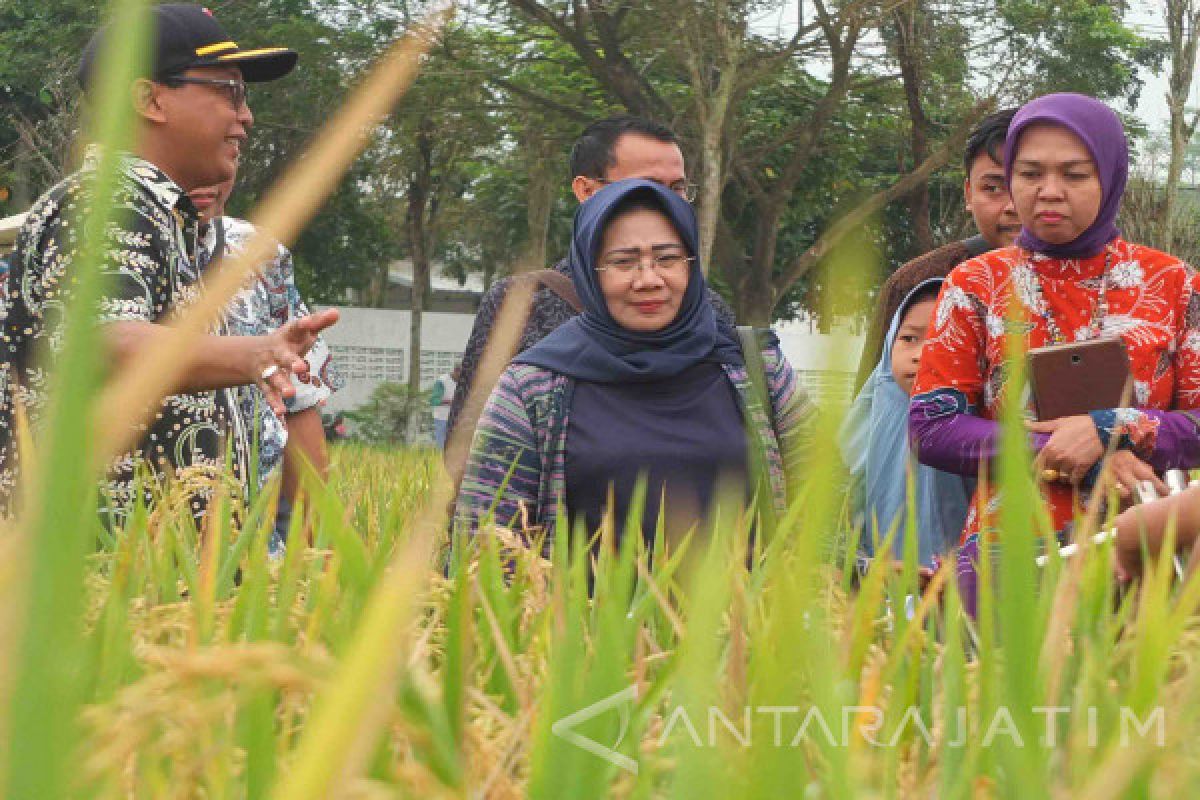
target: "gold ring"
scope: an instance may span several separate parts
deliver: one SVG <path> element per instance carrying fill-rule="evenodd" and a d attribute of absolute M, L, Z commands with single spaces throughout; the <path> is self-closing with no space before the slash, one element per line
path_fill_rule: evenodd
<path fill-rule="evenodd" d="M 1042 480 L 1046 482 L 1056 482 L 1062 477 L 1058 470 L 1051 468 L 1046 468 L 1041 471 Z"/>

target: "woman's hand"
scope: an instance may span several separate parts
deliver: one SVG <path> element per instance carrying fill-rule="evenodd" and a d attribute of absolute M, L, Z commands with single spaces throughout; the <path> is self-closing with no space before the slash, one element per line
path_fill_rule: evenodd
<path fill-rule="evenodd" d="M 1049 438 L 1035 460 L 1035 468 L 1040 472 L 1045 469 L 1054 469 L 1072 484 L 1079 485 L 1087 473 L 1104 455 L 1104 448 L 1091 417 L 1087 415 L 1076 415 L 1047 421 L 1026 423 L 1028 431 L 1049 434 Z"/>
<path fill-rule="evenodd" d="M 1140 576 L 1143 570 L 1142 549 L 1144 545 L 1151 558 L 1157 558 L 1162 550 L 1168 528 L 1175 526 L 1175 552 L 1181 554 L 1192 553 L 1189 572 L 1196 569 L 1197 548 L 1200 544 L 1200 487 L 1195 487 L 1178 494 L 1145 504 L 1134 506 L 1116 517 L 1114 524 L 1116 535 L 1115 551 L 1117 560 L 1115 567 L 1118 578 L 1124 581 Z"/>
<path fill-rule="evenodd" d="M 1112 486 L 1123 501 L 1133 498 L 1136 487 L 1141 481 L 1149 481 L 1159 496 L 1164 497 L 1169 494 L 1169 489 L 1154 471 L 1152 467 L 1130 451 L 1120 449 L 1109 459 L 1106 472 L 1108 477 L 1104 490 Z"/>

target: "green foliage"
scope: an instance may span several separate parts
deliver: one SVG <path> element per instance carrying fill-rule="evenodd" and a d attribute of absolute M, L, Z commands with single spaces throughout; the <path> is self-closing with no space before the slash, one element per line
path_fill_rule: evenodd
<path fill-rule="evenodd" d="M 49 368 L 51 390 L 35 459 L 24 460 L 25 477 L 33 488 L 25 495 L 22 551 L 30 564 L 29 578 L 9 600 L 20 605 L 23 618 L 4 672 L 12 677 L 12 692 L 6 697 L 5 794 L 12 797 L 60 797 L 67 789 L 67 755 L 79 739 L 78 716 L 85 688 L 94 676 L 78 672 L 89 648 L 81 636 L 85 561 L 99 520 L 95 514 L 98 434 L 92 403 L 103 381 L 96 316 L 106 277 L 101 267 L 111 228 L 125 209 L 112 200 L 118 187 L 119 168 L 115 153 L 132 139 L 132 113 L 113 99 L 123 94 L 145 58 L 146 16 L 138 0 L 119 0 L 112 5 L 113 19 L 130 37 L 120 46 L 113 40 L 98 54 L 99 74 L 96 89 L 99 105 L 93 134 L 106 150 L 85 190 L 91 201 L 75 210 L 82 233 L 80 247 L 70 268 L 75 290 L 63 316 L 62 341 Z M 23 425 L 20 435 L 32 435 Z"/>
<path fill-rule="evenodd" d="M 458 530 L 446 561 L 445 476 L 430 451 L 336 445 L 328 484 L 308 483 L 280 562 L 266 555 L 276 497 L 273 485 L 245 505 L 217 489 L 202 531 L 196 531 L 183 484 L 156 488 L 153 507 L 134 507 L 122 525 L 104 529 L 95 518 L 93 402 L 101 377 L 91 302 L 101 290 L 94 254 L 114 209 L 102 200 L 87 215 L 85 255 L 56 370 L 33 488 L 20 521 L 3 523 L 0 544 L 10 568 L 0 575 L 0 672 L 5 678 L 3 782 L 12 798 L 348 796 L 639 798 L 1182 796 L 1200 777 L 1198 684 L 1189 672 L 1200 648 L 1195 632 L 1200 580 L 1175 585 L 1168 557 L 1150 566 L 1140 586 L 1115 609 L 1110 544 L 1086 548 L 1070 563 L 1034 567 L 1044 513 L 1029 473 L 1027 439 L 1012 402 L 1002 419 L 1004 454 L 995 478 L 1004 499 L 995 551 L 982 560 L 979 620 L 964 619 L 950 565 L 923 596 L 916 581 L 915 519 L 906 519 L 903 567 L 878 559 L 854 589 L 844 565 L 855 547 L 842 506 L 843 471 L 835 438 L 843 408 L 823 408 L 812 455 L 787 512 L 768 526 L 743 510 L 743 497 L 721 498 L 713 514 L 680 540 L 659 535 L 647 553 L 636 498 L 626 521 L 607 520 L 596 540 L 562 521 L 548 559 L 513 532 L 485 525 L 471 536 Z M 853 296 L 870 277 L 871 241 L 856 236 L 825 265 Z M 128 133 L 125 108 L 106 102 L 100 137 L 112 153 Z M 404 429 L 388 422 L 405 390 L 384 386 L 378 394 L 379 431 Z M 1052 734 L 1037 711 L 1062 707 Z M 93 190 L 102 199 L 113 172 L 109 161 Z M 1019 396 L 1020 370 L 1009 369 L 1011 396 Z M 1085 542 L 1096 521 L 1083 520 L 1075 534 Z M 846 341 L 831 355 L 847 361 Z M 217 471 L 214 490 L 232 478 Z"/>
<path fill-rule="evenodd" d="M 746 523 L 733 503 L 683 542 L 657 543 L 653 561 L 633 528 L 613 546 L 616 524 L 602 531 L 598 551 L 561 536 L 547 561 L 499 529 L 456 541 L 446 568 L 418 545 L 438 469 L 429 451 L 384 450 L 343 443 L 334 448 L 331 483 L 293 516 L 292 545 L 279 563 L 265 557 L 272 491 L 241 512 L 221 502 L 206 538 L 198 537 L 176 495 L 102 538 L 87 565 L 86 619 L 74 689 L 83 704 L 79 765 L 61 790 L 35 796 L 99 798 L 147 794 L 320 797 L 338 774 L 345 789 L 425 796 L 770 798 L 796 795 L 843 797 L 1100 796 L 1163 796 L 1200 778 L 1200 763 L 1189 743 L 1197 729 L 1195 684 L 1184 667 L 1198 655 L 1193 619 L 1200 583 L 1171 587 L 1167 562 L 1151 570 L 1135 605 L 1114 612 L 1108 547 L 1088 549 L 1078 571 L 1055 561 L 1039 572 L 1028 558 L 1037 539 L 1022 522 L 1031 506 L 1014 502 L 997 550 L 1000 572 L 984 582 L 985 610 L 978 627 L 962 616 L 951 569 L 941 574 L 942 604 L 929 595 L 905 615 L 906 597 L 918 595 L 912 546 L 900 571 L 879 559 L 851 594 L 828 557 L 826 533 L 844 527 L 836 449 L 824 447 L 797 501 L 747 570 Z M 1006 498 L 1030 482 L 1020 456 L 1001 474 Z M 1071 623 L 1059 639 L 1046 621 L 1053 607 Z M 602 758 L 565 734 L 572 732 L 620 756 Z M 590 718 L 557 723 L 606 699 L 610 704 Z M 1050 728 L 1044 709 L 1060 707 Z"/>
<path fill-rule="evenodd" d="M 803 260 L 832 221 L 859 206 L 865 198 L 892 185 L 915 166 L 907 139 L 914 121 L 896 71 L 892 15 L 918 13 L 920 92 L 931 152 L 969 116 L 981 95 L 994 95 L 1001 104 L 1019 103 L 1044 89 L 1068 88 L 1115 100 L 1135 96 L 1139 83 L 1134 67 L 1152 65 L 1157 51 L 1125 24 L 1115 4 L 1049 0 L 972 0 L 953 4 L 925 2 L 857 6 L 848 15 L 808 29 L 795 39 L 751 26 L 743 41 L 730 44 L 719 37 L 750 19 L 788 18 L 792 3 L 657 3 L 623 6 L 619 14 L 586 14 L 580 7 L 530 1 L 488 4 L 512 30 L 527 34 L 541 48 L 546 37 L 570 47 L 556 64 L 567 65 L 628 111 L 669 121 L 683 134 L 691 172 L 696 175 L 701 121 L 727 59 L 740 69 L 732 97 L 733 109 L 720 129 L 724 178 L 713 268 L 742 318 L 760 318 L 766 309 L 785 317 L 802 308 L 820 310 L 820 290 L 811 260 Z M 893 267 L 916 255 L 912 215 L 900 196 L 883 212 L 878 245 Z M 931 223 L 940 241 L 963 233 L 959 175 L 931 180 Z M 689 72 L 688 55 L 696 48 L 712 74 L 701 80 Z M 843 81 L 830 71 L 836 55 L 850 52 Z M 802 4 L 802 23 L 812 24 L 819 12 Z M 528 82 L 521 90 L 535 94 L 539 85 Z"/>
<path fill-rule="evenodd" d="M 287 163 L 297 157 L 320 126 L 340 106 L 360 75 L 360 69 L 381 51 L 382 43 L 346 25 L 329 23 L 328 4 L 311 0 L 259 0 L 235 3 L 216 9 L 224 26 L 246 47 L 286 44 L 301 54 L 297 68 L 282 80 L 252 86 L 248 100 L 257 121 L 247 142 L 230 208 L 233 215 L 245 215 L 276 180 Z M 370 150 L 348 172 L 316 218 L 292 248 L 298 287 L 309 302 L 335 304 L 343 300 L 347 289 L 365 288 L 379 269 L 402 255 L 403 239 L 396 217 L 396 199 L 379 185 L 377 151 Z"/>
<path fill-rule="evenodd" d="M 1024 58 L 1022 78 L 1029 82 L 1024 90 L 1030 96 L 1056 91 L 1073 91 L 1135 103 L 1141 87 L 1136 71 L 1138 67 L 1157 68 L 1165 52 L 1163 43 L 1145 40 L 1123 22 L 1124 3 L 1089 0 L 1001 0 L 997 5 L 1003 20 L 1009 25 L 1019 54 Z"/>
<path fill-rule="evenodd" d="M 421 393 L 414 402 L 410 402 L 407 384 L 382 382 L 373 390 L 367 402 L 358 408 L 345 414 L 346 419 L 353 423 L 353 436 L 366 442 L 376 444 L 396 444 L 404 442 L 410 413 L 414 412 L 424 417 L 428 412 L 428 391 Z"/>
<path fill-rule="evenodd" d="M 300 289 L 311 302 L 341 303 L 350 288 L 371 302 L 379 298 L 388 263 L 414 250 L 405 209 L 416 176 L 421 126 L 435 131 L 427 250 L 454 276 L 482 272 L 487 282 L 508 272 L 531 253 L 550 263 L 563 256 L 575 201 L 568 189 L 567 152 L 578 131 L 589 121 L 622 110 L 658 117 L 680 131 L 693 178 L 698 178 L 701 98 L 687 68 L 684 41 L 710 59 L 725 58 L 715 34 L 720 14 L 789 18 L 791 5 L 777 1 L 747 4 L 674 3 L 670 0 L 624 6 L 619 14 L 575 19 L 572 5 L 489 1 L 463 4 L 455 24 L 428 58 L 415 88 L 293 249 Z M 737 306 L 752 302 L 753 280 L 781 282 L 785 268 L 805 253 L 836 218 L 912 169 L 909 111 L 897 75 L 892 9 L 866 4 L 845 95 L 837 100 L 827 122 L 814 128 L 815 156 L 807 159 L 772 229 L 760 230 L 767 209 L 757 192 L 782 180 L 803 139 L 795 125 L 812 119 L 829 86 L 829 45 L 818 31 L 803 35 L 791 52 L 785 35 L 754 24 L 739 45 L 740 77 L 722 139 L 727 181 L 721 199 L 723 226 L 713 263 L 714 281 Z M 1131 101 L 1140 86 L 1136 69 L 1155 65 L 1162 49 L 1129 29 L 1120 4 L 1082 0 L 969 0 L 958 4 L 919 3 L 921 99 L 934 147 L 965 118 L 980 92 L 998 91 L 1001 103 L 1014 103 L 1042 91 L 1068 89 Z M 299 68 L 282 81 L 255 86 L 249 96 L 256 119 L 230 209 L 240 215 L 250 209 L 389 40 L 430 6 L 427 2 L 366 3 L 361 0 L 237 0 L 214 10 L 244 46 L 285 43 L 302 53 Z M 66 171 L 77 106 L 73 74 L 78 53 L 97 20 L 94 5 L 74 0 L 10 0 L 0 8 L 0 105 L 0 181 L 20 189 L 0 213 L 10 213 L 48 187 Z M 956 169 L 930 180 L 931 224 L 938 242 L 966 233 Z M 912 214 L 903 198 L 880 215 L 876 246 L 892 266 L 916 255 Z M 820 278 L 811 270 L 772 299 L 778 318 L 822 308 Z M 536 207 L 548 195 L 550 216 L 545 245 Z M 580 47 L 599 42 L 596 61 L 583 58 Z M 32 136 L 34 151 L 18 148 L 19 131 Z M 583 40 L 567 35 L 577 25 Z"/>
<path fill-rule="evenodd" d="M 23 211 L 39 194 L 62 178 L 77 115 L 79 90 L 75 74 L 80 50 L 100 20 L 101 4 L 76 0 L 48 3 L 37 0 L 8 0 L 0 5 L 0 109 L 0 186 L 10 189 L 7 201 L 0 200 L 0 217 Z"/>

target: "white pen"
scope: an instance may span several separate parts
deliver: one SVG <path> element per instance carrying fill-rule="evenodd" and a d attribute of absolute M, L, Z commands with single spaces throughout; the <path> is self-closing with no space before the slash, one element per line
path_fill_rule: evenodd
<path fill-rule="evenodd" d="M 1106 529 L 1092 536 L 1092 540 L 1093 544 L 1100 544 L 1115 536 L 1115 529 Z M 1060 557 L 1065 558 L 1072 556 L 1077 552 L 1079 546 L 1078 543 L 1071 543 L 1059 549 L 1058 553 Z M 1049 558 L 1048 554 L 1044 554 L 1037 557 L 1036 562 L 1039 567 L 1045 566 Z"/>

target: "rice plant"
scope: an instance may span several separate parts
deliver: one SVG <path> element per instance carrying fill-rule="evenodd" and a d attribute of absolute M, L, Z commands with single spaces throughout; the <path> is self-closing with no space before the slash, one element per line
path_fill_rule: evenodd
<path fill-rule="evenodd" d="M 724 514 L 677 549 L 649 558 L 633 534 L 610 552 L 562 544 L 545 560 L 499 529 L 457 541 L 447 557 L 419 533 L 440 467 L 430 451 L 383 452 L 346 444 L 335 449 L 334 479 L 295 516 L 293 543 L 311 526 L 313 546 L 292 545 L 278 563 L 265 556 L 270 491 L 239 515 L 226 503 L 206 539 L 197 539 L 183 502 L 167 496 L 100 543 L 86 559 L 71 690 L 78 699 L 66 772 L 55 796 L 279 797 L 374 796 L 584 797 L 969 796 L 1162 796 L 1196 778 L 1193 660 L 1198 644 L 1191 618 L 1198 592 L 1172 588 L 1167 567 L 1152 571 L 1139 594 L 1116 606 L 1103 547 L 1034 581 L 1027 601 L 1043 624 L 1004 611 L 1007 583 L 994 592 L 994 618 L 974 626 L 962 617 L 953 581 L 946 581 L 941 604 L 928 595 L 904 614 L 906 595 L 917 595 L 915 581 L 878 563 L 849 594 L 835 565 L 814 556 L 802 512 L 791 514 L 751 570 L 746 563 L 746 519 Z M 1063 601 L 1071 580 L 1074 607 L 1057 639 L 1048 639 L 1047 608 Z M 20 659 L 20 648 L 9 643 L 5 663 Z"/>

